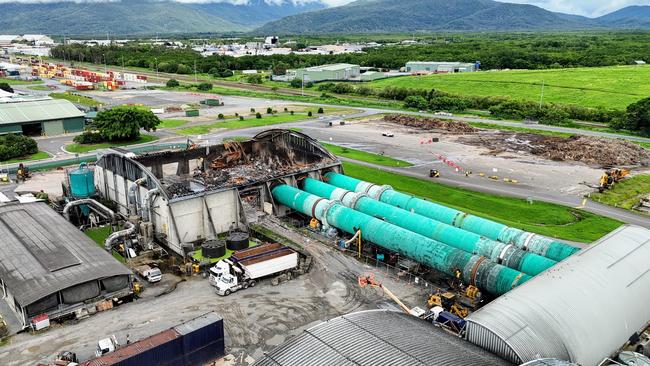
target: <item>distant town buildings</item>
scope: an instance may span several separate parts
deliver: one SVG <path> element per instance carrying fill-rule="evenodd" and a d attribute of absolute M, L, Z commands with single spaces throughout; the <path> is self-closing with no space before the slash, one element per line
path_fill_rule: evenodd
<path fill-rule="evenodd" d="M 50 47 L 54 46 L 55 44 L 54 40 L 46 35 L 27 34 L 23 35 L 0 35 L 0 54 L 21 54 L 37 56 L 49 56 L 50 52 Z"/>

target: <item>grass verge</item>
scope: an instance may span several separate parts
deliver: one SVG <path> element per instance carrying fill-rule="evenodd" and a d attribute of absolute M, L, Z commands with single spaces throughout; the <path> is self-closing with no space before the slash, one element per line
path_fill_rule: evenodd
<path fill-rule="evenodd" d="M 337 156 L 370 163 L 383 166 L 396 167 L 409 167 L 413 165 L 403 160 L 395 159 L 390 157 L 351 148 L 321 142 L 321 144 L 327 148 L 330 152 Z"/>
<path fill-rule="evenodd" d="M 243 120 L 232 120 L 188 127 L 177 130 L 174 132 L 184 135 L 200 135 L 209 133 L 211 130 L 220 128 L 231 129 L 239 129 L 263 126 L 285 123 L 294 122 L 308 119 L 316 117 L 308 117 L 307 114 L 302 114 L 296 113 L 292 115 L 288 113 L 279 113 L 273 115 L 263 114 L 262 118 L 258 119 L 254 117 L 250 117 Z"/>
<path fill-rule="evenodd" d="M 107 225 L 102 227 L 93 228 L 85 230 L 84 233 L 94 241 L 99 246 L 104 250 L 104 243 L 106 239 L 111 233 L 111 227 Z M 122 255 L 112 250 L 112 254 L 115 259 L 125 264 L 125 260 Z"/>
<path fill-rule="evenodd" d="M 180 127 L 188 123 L 189 122 L 185 120 L 175 119 L 163 119 L 159 125 L 156 127 L 161 129 L 164 128 L 175 128 Z"/>
<path fill-rule="evenodd" d="M 345 173 L 351 177 L 379 184 L 389 184 L 396 190 L 411 194 L 513 227 L 555 238 L 580 242 L 593 242 L 620 226 L 622 222 L 597 215 L 581 210 L 545 202 L 535 202 L 531 204 L 523 199 L 494 195 L 444 185 L 423 179 L 406 176 L 356 164 L 343 162 Z"/>
<path fill-rule="evenodd" d="M 602 193 L 595 193 L 590 196 L 592 200 L 612 206 L 618 207 L 630 210 L 637 204 L 638 204 L 641 198 L 650 194 L 650 174 L 640 174 L 622 181 L 614 185 L 614 187 L 605 191 Z"/>
<path fill-rule="evenodd" d="M 158 137 L 151 135 L 146 135 L 142 134 L 138 139 L 133 141 L 119 142 L 108 142 L 93 144 L 79 144 L 75 143 L 71 144 L 65 146 L 66 151 L 73 153 L 84 153 L 99 149 L 104 149 L 116 146 L 127 146 L 131 145 L 147 143 L 158 140 Z"/>
<path fill-rule="evenodd" d="M 0 161 L 0 164 L 12 164 L 29 161 L 47 159 L 51 156 L 46 152 L 41 151 L 37 152 L 37 153 L 23 157 L 4 161 Z"/>
<path fill-rule="evenodd" d="M 87 106 L 99 106 L 103 104 L 89 97 L 81 95 L 69 93 L 68 91 L 64 93 L 50 93 L 49 96 L 55 99 L 64 99 L 69 101 L 75 103 Z"/>
<path fill-rule="evenodd" d="M 42 80 L 38 80 L 32 81 L 22 80 L 7 78 L 0 78 L 0 83 L 6 83 L 10 85 L 27 85 L 38 84 L 42 84 L 43 82 Z"/>
<path fill-rule="evenodd" d="M 42 91 L 48 91 L 52 90 L 48 87 L 43 85 L 34 85 L 32 86 L 28 86 L 27 88 L 31 90 Z"/>

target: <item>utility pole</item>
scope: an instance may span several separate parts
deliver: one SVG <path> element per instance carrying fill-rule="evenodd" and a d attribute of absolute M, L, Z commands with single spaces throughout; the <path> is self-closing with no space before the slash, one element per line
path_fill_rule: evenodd
<path fill-rule="evenodd" d="M 542 108 L 543 104 L 544 93 L 544 89 L 545 83 L 544 85 L 544 80 L 542 80 L 541 92 L 540 105 L 540 109 Z"/>
<path fill-rule="evenodd" d="M 196 64 L 196 60 L 194 60 L 194 80 L 196 84 L 197 82 L 197 75 Z"/>
<path fill-rule="evenodd" d="M 157 80 L 159 77 L 158 64 L 157 57 L 154 58 L 155 62 L 156 76 Z"/>
<path fill-rule="evenodd" d="M 107 72 L 107 62 L 106 55 L 104 54 L 102 55 L 104 59 L 104 74 L 108 73 Z"/>

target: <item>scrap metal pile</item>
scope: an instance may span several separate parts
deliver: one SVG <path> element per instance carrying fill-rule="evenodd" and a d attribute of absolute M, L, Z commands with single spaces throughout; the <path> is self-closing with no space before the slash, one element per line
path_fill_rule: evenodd
<path fill-rule="evenodd" d="M 556 161 L 571 161 L 580 162 L 588 165 L 602 167 L 641 165 L 650 165 L 650 156 L 647 150 L 636 144 L 622 140 L 617 140 L 585 136 L 558 137 L 554 136 L 547 136 L 530 133 L 520 133 L 504 131 L 485 131 L 476 135 L 459 137 L 458 141 L 469 145 L 485 147 L 489 149 L 489 154 L 494 155 L 507 152 L 520 153 L 528 153 Z"/>
<path fill-rule="evenodd" d="M 442 130 L 448 133 L 459 134 L 464 134 L 475 133 L 479 130 L 464 122 L 460 121 L 445 120 L 436 118 L 427 118 L 405 115 L 395 114 L 391 114 L 383 117 L 385 121 L 399 124 L 405 126 L 428 130 Z"/>

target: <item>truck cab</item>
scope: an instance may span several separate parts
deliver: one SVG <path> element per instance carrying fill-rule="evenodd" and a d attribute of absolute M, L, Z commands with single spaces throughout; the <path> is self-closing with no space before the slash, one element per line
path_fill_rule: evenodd
<path fill-rule="evenodd" d="M 217 280 L 215 285 L 217 294 L 222 296 L 226 296 L 233 292 L 237 291 L 241 286 L 239 283 L 239 279 L 235 276 L 228 273 L 220 275 Z"/>
<path fill-rule="evenodd" d="M 98 341 L 97 348 L 95 354 L 98 358 L 99 357 L 108 353 L 115 351 L 115 342 L 110 338 L 106 338 Z"/>
<path fill-rule="evenodd" d="M 209 269 L 209 281 L 212 286 L 217 286 L 218 280 L 222 275 L 226 274 L 230 274 L 230 268 L 231 270 L 230 264 L 223 260 L 219 260 L 214 266 Z"/>

